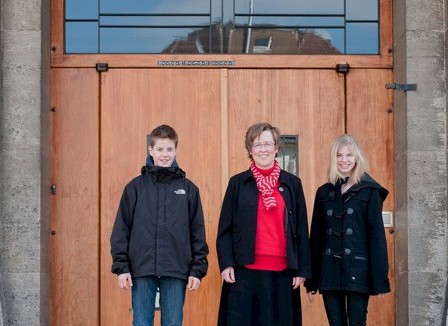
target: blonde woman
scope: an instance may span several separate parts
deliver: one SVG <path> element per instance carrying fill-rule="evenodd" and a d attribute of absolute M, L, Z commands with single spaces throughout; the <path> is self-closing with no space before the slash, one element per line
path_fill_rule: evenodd
<path fill-rule="evenodd" d="M 360 147 L 352 136 L 346 134 L 337 137 L 331 148 L 328 181 L 317 190 L 314 206 L 310 239 L 312 260 L 312 278 L 305 282 L 310 302 L 318 290 L 322 294 L 326 312 L 330 326 L 351 325 L 366 325 L 369 295 L 378 295 L 382 297 L 390 291 L 388 276 L 388 264 L 387 247 L 382 218 L 382 206 L 389 192 L 382 187 L 366 173 L 367 163 Z"/>

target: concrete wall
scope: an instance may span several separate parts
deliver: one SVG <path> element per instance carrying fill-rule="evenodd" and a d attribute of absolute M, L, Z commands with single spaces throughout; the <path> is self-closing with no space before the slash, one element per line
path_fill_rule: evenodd
<path fill-rule="evenodd" d="M 447 257 L 447 78 L 446 70 L 447 50 L 447 15 L 447 0 L 396 0 L 394 4 L 395 80 L 400 83 L 417 83 L 418 91 L 405 93 L 396 92 L 395 101 L 395 136 L 396 196 L 397 304 L 397 325 L 446 325 Z"/>
<path fill-rule="evenodd" d="M 4 325 L 39 325 L 40 275 L 40 175 L 40 131 L 41 53 L 41 0 L 18 1 L 14 0 L 1 0 L 1 72 L 2 76 L 1 95 L 2 101 L 1 105 L 0 146 L 1 160 L 0 183 L 1 212 L 0 231 L 0 301 Z"/>

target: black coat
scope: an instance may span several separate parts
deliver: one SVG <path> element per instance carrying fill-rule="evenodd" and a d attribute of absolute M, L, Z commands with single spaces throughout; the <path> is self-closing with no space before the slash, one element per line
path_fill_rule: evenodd
<path fill-rule="evenodd" d="M 388 192 L 366 173 L 359 184 L 354 185 L 342 196 L 341 191 L 341 181 L 334 185 L 330 183 L 325 184 L 318 189 L 316 195 L 311 230 L 312 276 L 305 284 L 308 291 L 329 290 L 354 291 L 369 294 L 390 293 L 390 287 L 388 277 L 388 264 L 387 247 L 382 217 L 382 207 Z"/>
<path fill-rule="evenodd" d="M 220 217 L 216 244 L 220 269 L 222 272 L 225 268 L 240 265 L 251 264 L 255 262 L 255 241 L 257 222 L 258 202 L 259 192 L 252 171 L 248 170 L 234 176 L 230 179 L 224 199 Z M 299 178 L 287 172 L 282 170 L 279 179 L 280 183 L 279 188 L 285 202 L 285 225 L 287 249 L 287 267 L 292 271 L 294 276 L 309 277 L 311 270 L 309 239 L 306 206 L 301 182 Z"/>
<path fill-rule="evenodd" d="M 118 274 L 131 273 L 132 277 L 149 276 L 167 276 L 186 279 L 191 275 L 200 279 L 205 276 L 208 266 L 207 260 L 208 248 L 206 243 L 203 213 L 198 188 L 189 180 L 185 178 L 185 173 L 177 167 L 163 168 L 148 166 L 142 170 L 142 175 L 133 179 L 125 188 L 122 196 L 111 236 L 111 252 L 113 260 L 112 272 Z"/>

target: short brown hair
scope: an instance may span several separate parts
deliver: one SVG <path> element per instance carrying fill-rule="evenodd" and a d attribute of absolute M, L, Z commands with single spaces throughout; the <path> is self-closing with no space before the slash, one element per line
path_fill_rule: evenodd
<path fill-rule="evenodd" d="M 161 125 L 153 129 L 148 138 L 148 142 L 150 147 L 153 148 L 155 144 L 156 138 L 161 139 L 165 139 L 167 138 L 175 142 L 175 146 L 177 149 L 178 140 L 178 136 L 175 130 L 171 127 L 167 125 Z"/>
<path fill-rule="evenodd" d="M 255 139 L 260 137 L 261 133 L 265 131 L 271 131 L 277 150 L 280 151 L 281 149 L 281 141 L 280 139 L 281 135 L 280 130 L 276 127 L 274 127 L 266 122 L 262 122 L 264 123 L 259 123 L 255 124 L 248 128 L 245 138 L 245 145 L 248 152 L 249 158 L 252 158 L 250 152 Z"/>

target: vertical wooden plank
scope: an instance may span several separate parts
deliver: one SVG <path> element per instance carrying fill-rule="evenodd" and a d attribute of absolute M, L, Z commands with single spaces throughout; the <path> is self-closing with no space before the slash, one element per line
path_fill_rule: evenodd
<path fill-rule="evenodd" d="M 259 122 L 270 122 L 272 118 L 271 101 L 271 89 L 270 85 L 271 73 L 269 69 L 249 69 L 245 70 L 228 70 L 228 89 L 229 145 L 229 177 L 248 168 L 250 163 L 244 143 L 245 135 L 248 128 L 252 125 Z"/>
<path fill-rule="evenodd" d="M 101 255 L 102 259 L 101 316 L 101 325 L 129 325 L 132 321 L 130 294 L 118 289 L 116 278 L 110 271 L 111 264 L 109 238 L 121 194 L 124 186 L 133 176 L 137 176 L 146 158 L 146 135 L 156 126 L 165 123 L 175 128 L 179 135 L 179 146 L 177 152 L 178 164 L 187 172 L 187 176 L 199 187 L 205 216 L 207 239 L 210 249 L 208 274 L 202 283 L 200 291 L 187 294 L 184 312 L 184 325 L 215 325 L 219 298 L 220 279 L 214 243 L 221 199 L 221 186 L 220 173 L 221 169 L 220 92 L 221 72 L 217 70 L 152 69 L 154 70 L 111 70 L 103 76 L 102 91 L 101 148 L 102 212 Z"/>
<path fill-rule="evenodd" d="M 392 22 L 393 24 L 392 15 L 392 0 L 379 0 L 380 20 L 380 34 L 379 32 L 380 40 L 380 54 L 385 57 L 392 58 L 393 56 L 393 27 Z"/>
<path fill-rule="evenodd" d="M 51 50 L 52 59 L 57 56 L 62 56 L 64 53 L 64 0 L 50 0 L 51 14 L 51 42 L 52 52 Z"/>
<path fill-rule="evenodd" d="M 50 302 L 50 325 L 98 325 L 99 317 L 99 188 L 98 177 L 99 173 L 98 102 L 98 73 L 93 69 L 53 69 L 51 75 L 51 102 L 56 111 L 51 113 L 51 183 L 56 185 L 56 194 L 51 196 L 51 230 L 56 233 L 50 236 L 50 271 L 51 275 L 50 286 L 51 295 Z"/>
<path fill-rule="evenodd" d="M 393 91 L 385 89 L 385 84 L 392 82 L 392 70 L 372 69 L 374 70 L 351 70 L 347 76 L 347 131 L 358 139 L 365 153 L 370 164 L 370 175 L 390 192 L 383 209 L 387 211 L 394 211 L 394 163 L 393 148 L 394 144 L 393 137 Z M 377 325 L 395 325 L 395 298 L 394 235 L 389 232 L 393 228 L 385 228 L 388 245 L 389 269 L 389 277 L 391 282 L 392 292 L 383 299 L 372 297 L 369 305 L 368 324 Z"/>
<path fill-rule="evenodd" d="M 222 142 L 221 149 L 222 172 L 221 176 L 222 184 L 222 195 L 224 196 L 227 186 L 227 182 L 229 178 L 229 128 L 228 112 L 229 114 L 228 105 L 228 69 L 221 69 L 221 138 Z"/>
<path fill-rule="evenodd" d="M 329 161 L 329 151 L 331 144 L 335 137 L 343 132 L 344 116 L 344 78 L 331 70 L 274 70 L 272 79 L 273 89 L 273 124 L 280 126 L 282 134 L 299 135 L 299 175 L 303 184 L 307 204 L 309 225 L 311 225 L 313 207 L 315 192 L 318 187 L 327 181 L 327 169 Z M 301 292 L 303 325 L 315 326 L 328 324 L 321 296 L 316 294 L 313 304 L 308 301 L 305 288 L 301 287 Z"/>
<path fill-rule="evenodd" d="M 244 144 L 245 133 L 248 127 L 254 123 L 266 121 L 280 128 L 282 134 L 299 135 L 299 176 L 301 177 L 308 206 L 309 223 L 311 223 L 311 217 L 315 191 L 317 187 L 326 181 L 329 148 L 334 138 L 343 131 L 344 111 L 344 79 L 340 77 L 332 70 L 308 70 L 287 69 L 283 70 L 235 70 L 229 71 L 229 119 L 230 167 L 231 175 L 249 168 L 249 161 Z M 309 304 L 304 289 L 302 289 L 303 325 L 327 325 L 325 314 L 320 296 L 316 297 L 316 303 Z"/>

